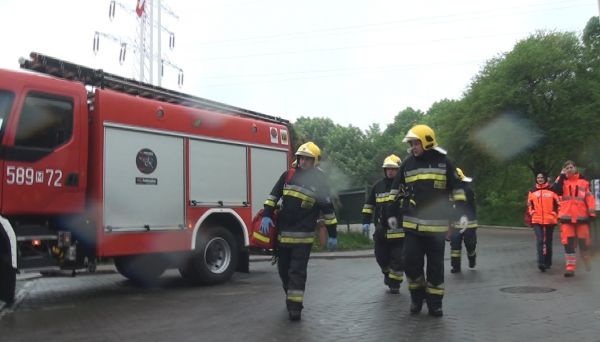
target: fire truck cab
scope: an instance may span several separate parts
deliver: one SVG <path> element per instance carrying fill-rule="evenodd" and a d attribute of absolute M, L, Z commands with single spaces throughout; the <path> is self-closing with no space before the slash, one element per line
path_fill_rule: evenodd
<path fill-rule="evenodd" d="M 98 258 L 111 258 L 120 273 L 134 282 L 142 284 L 155 281 L 167 268 L 178 268 L 182 276 L 195 284 L 214 284 L 227 281 L 235 271 L 248 271 L 249 226 L 275 181 L 290 164 L 292 155 L 288 120 L 169 90 L 32 52 L 29 59 L 20 61 L 22 71 L 0 70 L 0 300 L 11 303 L 14 299 L 16 273 L 24 271 L 74 270 L 93 266 Z"/>

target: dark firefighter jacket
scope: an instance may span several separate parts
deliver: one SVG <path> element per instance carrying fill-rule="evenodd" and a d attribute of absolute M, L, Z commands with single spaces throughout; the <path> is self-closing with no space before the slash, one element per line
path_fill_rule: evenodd
<path fill-rule="evenodd" d="M 466 195 L 463 182 L 461 182 L 456 173 L 455 168 L 445 155 L 435 150 L 426 150 L 419 158 L 411 154 L 402 164 L 395 178 L 389 195 L 393 198 L 401 194 L 410 200 L 401 201 L 408 205 L 404 205 L 402 221 L 402 226 L 405 231 L 419 234 L 446 233 L 450 221 L 466 213 Z M 390 212 L 397 215 L 397 211 L 393 204 Z M 450 199 L 453 199 L 455 210 L 451 206 Z"/>
<path fill-rule="evenodd" d="M 384 210 L 385 206 L 390 204 L 394 200 L 390 196 L 390 189 L 394 180 L 391 178 L 384 177 L 373 186 L 365 203 L 362 210 L 363 219 L 362 224 L 370 224 L 373 219 L 375 225 L 386 228 L 386 238 L 391 239 L 404 237 L 404 232 L 400 229 L 389 229 L 388 225 L 384 217 Z"/>
<path fill-rule="evenodd" d="M 288 171 L 284 172 L 276 183 L 264 204 L 264 216 L 270 218 L 281 198 L 281 209 L 277 218 L 278 239 L 280 243 L 290 244 L 299 243 L 312 243 L 315 235 L 315 229 L 321 212 L 330 237 L 336 237 L 337 220 L 330 195 L 330 191 L 324 175 L 321 170 L 317 168 L 303 169 L 297 168 L 292 178 L 286 184 L 286 178 Z"/>
<path fill-rule="evenodd" d="M 369 224 L 373 221 L 376 225 L 384 225 L 383 218 L 383 208 L 390 200 L 389 193 L 393 180 L 394 179 L 385 177 L 374 184 L 364 205 L 362 211 L 363 218 L 362 223 L 365 224 Z"/>
<path fill-rule="evenodd" d="M 475 194 L 471 189 L 467 183 L 461 182 L 466 195 L 466 203 L 462 206 L 462 210 L 457 210 L 455 205 L 454 216 L 454 225 L 457 226 L 458 224 L 458 220 L 461 214 L 467 215 L 468 220 L 468 224 L 467 228 L 477 228 L 478 226 L 476 210 Z"/>

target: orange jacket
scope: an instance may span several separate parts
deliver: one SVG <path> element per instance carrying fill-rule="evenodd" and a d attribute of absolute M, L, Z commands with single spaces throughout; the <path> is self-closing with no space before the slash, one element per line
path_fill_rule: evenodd
<path fill-rule="evenodd" d="M 543 184 L 536 184 L 534 188 L 528 193 L 528 211 L 531 216 L 531 224 L 551 225 L 555 225 L 557 222 L 559 202 L 559 197 L 554 191 L 550 190 L 550 186 L 547 182 Z"/>
<path fill-rule="evenodd" d="M 565 223 L 588 222 L 591 217 L 596 217 L 595 208 L 595 200 L 593 195 L 590 190 L 589 182 L 578 173 L 568 176 L 560 175 L 555 183 L 552 187 L 560 196 L 559 215 L 559 220 Z"/>

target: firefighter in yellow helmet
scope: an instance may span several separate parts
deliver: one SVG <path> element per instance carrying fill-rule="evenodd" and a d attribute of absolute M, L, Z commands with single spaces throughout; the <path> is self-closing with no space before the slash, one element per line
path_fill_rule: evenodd
<path fill-rule="evenodd" d="M 304 293 L 307 276 L 307 266 L 315 234 L 315 228 L 321 212 L 329 235 L 329 240 L 337 242 L 337 222 L 331 198 L 330 189 L 323 172 L 317 166 L 321 153 L 319 147 L 312 142 L 307 142 L 299 147 L 296 153 L 296 164 L 295 168 L 285 172 L 281 175 L 264 204 L 264 214 L 261 224 L 261 232 L 267 236 L 270 228 L 273 223 L 271 217 L 280 198 L 282 202 L 282 208 L 278 215 L 276 226 L 278 231 L 278 270 L 286 296 L 286 303 L 290 320 L 295 321 L 300 320 L 303 307 Z M 293 176 L 288 179 L 288 172 L 293 172 Z"/>
<path fill-rule="evenodd" d="M 477 238 L 476 231 L 478 226 L 476 212 L 475 201 L 475 197 L 474 193 L 467 184 L 472 182 L 472 178 L 465 176 L 464 172 L 460 168 L 456 168 L 456 174 L 463 184 L 466 196 L 466 214 L 461 220 L 453 222 L 453 228 L 450 235 L 451 257 L 451 273 L 457 273 L 461 272 L 461 261 L 462 247 L 463 241 L 466 249 L 470 269 L 476 266 L 476 252 Z"/>
<path fill-rule="evenodd" d="M 375 227 L 375 232 L 373 238 L 375 245 L 374 249 L 376 260 L 384 276 L 384 284 L 388 286 L 390 293 L 397 294 L 403 279 L 404 268 L 402 260 L 402 252 L 404 237 L 404 233 L 401 227 L 390 228 L 383 216 L 383 210 L 386 204 L 395 199 L 390 196 L 390 190 L 393 180 L 397 173 L 400 166 L 401 160 L 398 156 L 391 154 L 385 158 L 382 166 L 384 173 L 384 177 L 374 184 L 364 205 L 362 210 L 363 220 L 363 230 L 368 232 L 371 221 L 374 221 Z"/>
<path fill-rule="evenodd" d="M 398 196 L 404 199 L 389 206 L 388 221 L 390 228 L 400 227 L 404 229 L 405 235 L 403 258 L 411 299 L 410 313 L 415 314 L 421 312 L 423 301 L 427 303 L 429 314 L 436 317 L 443 316 L 442 301 L 444 293 L 444 258 L 445 242 L 449 220 L 455 217 L 450 200 L 451 195 L 461 218 L 466 198 L 463 186 L 456 173 L 455 168 L 446 156 L 446 152 L 438 146 L 434 131 L 428 125 L 416 125 L 409 130 L 402 141 L 409 144 L 410 155 L 403 162 L 395 178 L 390 191 L 390 196 Z M 396 203 L 402 203 L 401 215 L 398 214 L 399 209 Z M 425 259 L 427 262 L 425 272 Z"/>

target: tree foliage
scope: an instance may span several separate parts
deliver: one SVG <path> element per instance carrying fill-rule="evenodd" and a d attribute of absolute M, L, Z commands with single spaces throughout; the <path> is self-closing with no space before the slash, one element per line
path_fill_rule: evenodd
<path fill-rule="evenodd" d="M 588 21 L 580 38 L 574 32 L 537 32 L 516 43 L 512 50 L 490 59 L 473 79 L 460 100 L 443 99 L 433 104 L 426 113 L 408 107 L 398 113 L 393 122 L 383 130 L 375 123 L 365 133 L 353 126 L 343 127 L 325 118 L 301 118 L 293 125 L 300 139 L 313 140 L 323 149 L 336 189 L 363 187 L 371 184 L 381 177 L 381 163 L 385 156 L 394 153 L 404 158 L 406 154 L 406 145 L 400 141 L 413 124 L 424 123 L 435 129 L 439 144 L 449 151 L 449 157 L 469 175 L 475 178 L 474 186 L 478 199 L 480 221 L 490 224 L 520 224 L 528 188 L 532 186 L 534 172 L 545 171 L 555 176 L 559 173 L 563 160 L 572 159 L 582 166 L 588 178 L 600 178 L 600 148 L 598 131 L 600 127 L 600 23 L 596 16 Z"/>

